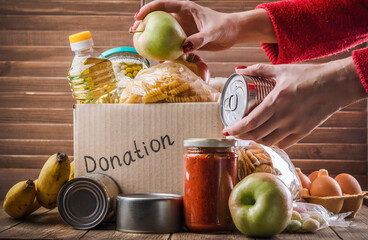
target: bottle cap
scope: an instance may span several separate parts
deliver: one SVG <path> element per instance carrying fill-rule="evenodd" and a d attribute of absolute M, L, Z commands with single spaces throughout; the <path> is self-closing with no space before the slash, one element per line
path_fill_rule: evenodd
<path fill-rule="evenodd" d="M 85 31 L 83 32 L 77 33 L 69 36 L 69 39 L 72 52 L 73 51 L 80 50 L 86 48 L 92 47 L 94 45 L 90 31 Z"/>

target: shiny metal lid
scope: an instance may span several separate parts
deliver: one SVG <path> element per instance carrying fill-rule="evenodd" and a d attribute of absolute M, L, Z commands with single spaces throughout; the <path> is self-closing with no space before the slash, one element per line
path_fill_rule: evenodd
<path fill-rule="evenodd" d="M 66 223 L 75 228 L 80 229 L 89 229 L 94 227 L 103 222 L 109 213 L 109 199 L 103 187 L 94 180 L 86 177 L 79 177 L 81 178 L 76 178 L 68 182 L 63 186 L 58 195 L 58 208 L 60 215 Z"/>
<path fill-rule="evenodd" d="M 234 124 L 240 120 L 248 113 L 251 106 L 254 105 L 256 94 L 256 88 L 248 86 L 248 80 L 240 74 L 232 74 L 227 81 L 224 86 L 223 91 L 221 97 L 220 108 L 221 118 L 224 125 L 227 126 Z"/>
<path fill-rule="evenodd" d="M 217 138 L 193 138 L 189 139 L 185 139 L 184 142 L 184 146 L 187 147 L 230 147 L 235 146 L 237 142 L 235 139 Z"/>

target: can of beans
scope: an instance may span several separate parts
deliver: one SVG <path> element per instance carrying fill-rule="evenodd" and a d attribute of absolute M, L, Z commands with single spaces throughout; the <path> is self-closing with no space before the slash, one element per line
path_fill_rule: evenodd
<path fill-rule="evenodd" d="M 258 77 L 244 75 L 238 74 L 232 74 L 228 79 L 224 86 L 221 97 L 220 107 L 222 123 L 226 126 L 231 125 L 239 121 L 258 105 L 259 105 L 268 94 L 274 87 L 276 83 L 273 79 L 269 79 Z"/>
<path fill-rule="evenodd" d="M 59 214 L 67 224 L 77 229 L 90 229 L 100 224 L 109 220 L 112 220 L 115 215 L 116 207 L 116 199 L 119 193 L 121 192 L 119 187 L 115 181 L 110 177 L 101 173 L 94 173 L 76 178 L 68 182 L 63 186 L 58 195 L 58 206 Z"/>

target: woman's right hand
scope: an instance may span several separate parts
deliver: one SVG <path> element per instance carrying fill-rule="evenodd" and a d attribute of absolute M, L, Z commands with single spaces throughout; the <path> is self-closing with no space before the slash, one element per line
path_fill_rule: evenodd
<path fill-rule="evenodd" d="M 201 6 L 193 2 L 189 1 L 158 0 L 147 4 L 141 8 L 135 17 L 136 21 L 131 30 L 136 30 L 139 24 L 138 24 L 149 12 L 156 11 L 164 11 L 173 15 L 180 24 L 188 36 L 183 45 L 183 50 L 185 53 L 194 51 L 198 49 L 203 50 L 215 51 L 227 49 L 236 43 L 236 31 L 237 27 L 235 22 L 232 18 L 232 14 L 222 13 L 218 12 L 206 7 Z"/>

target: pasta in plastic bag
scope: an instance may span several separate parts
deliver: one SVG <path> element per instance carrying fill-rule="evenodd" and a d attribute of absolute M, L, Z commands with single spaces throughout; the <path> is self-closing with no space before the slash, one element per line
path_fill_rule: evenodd
<path fill-rule="evenodd" d="M 300 199 L 302 194 L 302 186 L 300 180 L 293 164 L 288 156 L 283 150 L 276 147 L 268 147 L 257 143 L 253 141 L 238 140 L 238 145 L 236 148 L 236 152 L 238 156 L 238 175 L 239 181 L 245 177 L 253 173 L 258 172 L 264 172 L 273 174 L 279 177 L 283 182 L 289 189 L 292 195 L 294 200 Z"/>
<path fill-rule="evenodd" d="M 146 69 L 140 71 L 133 81 L 129 82 L 123 91 L 120 97 L 120 103 L 153 103 L 166 102 L 170 103 L 187 102 L 215 102 L 218 100 L 220 93 L 216 90 L 207 84 L 187 67 L 179 63 L 168 62 L 166 63 L 162 63 L 153 67 Z"/>

